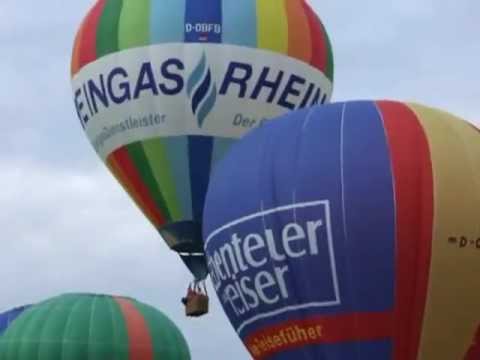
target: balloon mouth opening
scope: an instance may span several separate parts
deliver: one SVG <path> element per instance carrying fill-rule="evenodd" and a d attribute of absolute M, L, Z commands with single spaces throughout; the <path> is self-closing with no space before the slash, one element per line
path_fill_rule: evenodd
<path fill-rule="evenodd" d="M 195 221 L 181 221 L 164 226 L 158 230 L 160 234 L 171 249 L 181 255 L 196 256 L 204 256 L 204 246 L 202 238 L 202 233 L 201 224 Z"/>
<path fill-rule="evenodd" d="M 162 227 L 158 231 L 170 248 L 172 250 L 178 253 L 182 260 L 194 276 L 196 281 L 200 281 L 204 279 L 208 276 L 208 272 L 202 237 L 202 228 L 200 223 L 193 221 L 184 221 L 180 222 L 172 223 Z"/>

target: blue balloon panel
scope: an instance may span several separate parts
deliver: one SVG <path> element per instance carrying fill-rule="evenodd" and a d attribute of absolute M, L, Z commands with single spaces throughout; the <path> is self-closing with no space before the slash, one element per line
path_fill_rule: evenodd
<path fill-rule="evenodd" d="M 207 197 L 204 220 L 204 234 L 208 267 L 217 293 L 232 324 L 256 359 L 292 359 L 297 358 L 318 360 L 345 359 L 389 360 L 392 352 L 391 335 L 392 310 L 394 306 L 395 222 L 394 192 L 389 152 L 382 121 L 374 103 L 337 104 L 300 111 L 278 119 L 249 134 L 233 148 L 214 174 Z M 373 192 L 371 183 L 378 184 Z"/>
<path fill-rule="evenodd" d="M 3 332 L 7 331 L 6 330 L 13 321 L 26 310 L 29 306 L 22 306 L 0 314 L 0 336 Z"/>

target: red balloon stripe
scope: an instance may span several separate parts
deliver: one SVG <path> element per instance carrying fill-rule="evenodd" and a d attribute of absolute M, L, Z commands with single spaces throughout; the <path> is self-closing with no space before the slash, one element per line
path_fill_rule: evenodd
<path fill-rule="evenodd" d="M 304 2 L 303 4 L 305 12 L 308 18 L 308 22 L 310 27 L 312 43 L 312 54 L 311 65 L 315 67 L 323 72 L 325 72 L 327 68 L 328 56 L 328 52 L 327 39 L 320 21 L 317 16 L 309 6 Z"/>
<path fill-rule="evenodd" d="M 126 147 L 118 148 L 113 154 L 113 157 L 121 170 L 125 173 L 126 177 L 133 187 L 133 189 L 138 196 L 142 203 L 138 205 L 143 209 L 153 216 L 154 226 L 159 227 L 166 223 L 166 217 L 162 214 L 153 200 L 153 197 L 146 185 L 145 185 L 130 156 Z"/>
<path fill-rule="evenodd" d="M 414 112 L 404 104 L 383 101 L 377 103 L 382 115 L 391 153 L 395 191 L 396 213 L 396 266 L 395 313 L 394 360 L 416 360 L 418 356 L 429 280 L 433 218 L 433 173 L 429 147 L 425 133 Z"/>
<path fill-rule="evenodd" d="M 82 28 L 82 33 L 79 37 L 79 41 L 80 41 L 78 54 L 79 58 L 76 63 L 79 69 L 92 62 L 97 59 L 96 43 L 97 35 L 97 29 L 103 10 L 105 6 L 106 0 L 98 0 L 95 5 L 90 11 L 85 20 L 84 24 Z"/>
<path fill-rule="evenodd" d="M 114 298 L 120 307 L 123 314 L 127 329 L 129 341 L 129 360 L 154 360 L 153 345 L 148 326 L 143 316 L 136 308 L 132 302 L 124 298 Z"/>
<path fill-rule="evenodd" d="M 244 341 L 248 349 L 256 360 L 260 360 L 267 359 L 274 354 L 286 351 L 290 349 L 299 348 L 309 345 L 316 344 L 331 344 L 343 342 L 358 341 L 370 341 L 381 340 L 391 338 L 392 334 L 393 312 L 379 312 L 377 313 L 358 313 L 335 315 L 313 317 L 300 320 L 289 321 L 265 328 L 249 335 Z"/>

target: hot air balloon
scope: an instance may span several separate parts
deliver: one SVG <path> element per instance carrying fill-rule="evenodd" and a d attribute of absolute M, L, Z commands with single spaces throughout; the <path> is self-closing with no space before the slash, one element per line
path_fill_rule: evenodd
<path fill-rule="evenodd" d="M 204 214 L 205 251 L 210 274 L 218 296 L 233 326 L 255 359 L 363 360 L 368 359 L 397 360 L 477 359 L 480 319 L 480 221 L 480 131 L 471 124 L 447 113 L 420 105 L 386 101 L 364 101 L 332 104 L 294 112 L 253 131 L 233 147 L 217 168 L 210 183 Z"/>
<path fill-rule="evenodd" d="M 190 360 L 190 354 L 186 341 L 179 330 L 164 314 L 152 307 L 129 298 L 103 295 L 75 294 L 66 294 L 47 300 L 28 309 L 12 324 L 0 339 L 0 360 L 53 360 L 57 359 L 80 360 L 106 359 L 123 360 Z"/>
<path fill-rule="evenodd" d="M 0 336 L 10 325 L 22 312 L 26 310 L 29 306 L 25 306 L 21 306 L 2 313 L 0 313 Z"/>
<path fill-rule="evenodd" d="M 74 102 L 79 119 L 96 152 L 172 249 L 179 253 L 197 280 L 207 277 L 201 237 L 201 221 L 205 195 L 212 167 L 221 158 L 233 141 L 265 120 L 298 108 L 329 101 L 332 92 L 333 62 L 330 42 L 322 23 L 304 0 L 201 0 L 98 0 L 81 25 L 75 41 L 71 67 Z"/>

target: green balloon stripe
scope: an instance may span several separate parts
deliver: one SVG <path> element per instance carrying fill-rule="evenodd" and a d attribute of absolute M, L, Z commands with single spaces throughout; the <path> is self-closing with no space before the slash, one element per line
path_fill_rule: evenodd
<path fill-rule="evenodd" d="M 129 360 L 129 341 L 128 332 L 126 327 L 126 323 L 121 310 L 117 302 L 112 298 L 108 296 L 109 311 L 111 316 L 111 320 L 113 336 L 113 346 L 115 355 L 115 359 L 122 360 Z"/>
<path fill-rule="evenodd" d="M 152 199 L 156 203 L 157 208 L 161 209 L 161 213 L 163 214 L 167 221 L 171 221 L 171 215 L 169 211 L 164 197 L 160 189 L 156 179 L 153 173 L 149 162 L 144 150 L 142 143 L 138 142 L 127 145 L 127 150 L 137 170 L 140 177 L 147 188 Z"/>
<path fill-rule="evenodd" d="M 179 201 L 181 211 L 181 220 L 193 220 L 191 181 L 190 166 L 190 161 L 188 153 L 188 136 L 173 136 L 161 139 L 166 149 L 166 154 L 175 184 L 176 192 L 176 197 Z"/>
<path fill-rule="evenodd" d="M 323 24 L 322 23 L 322 27 L 324 35 L 327 45 L 327 57 L 328 55 L 325 73 L 326 77 L 333 83 L 334 79 L 334 61 L 333 54 L 332 43 L 325 28 Z"/>
<path fill-rule="evenodd" d="M 172 221 L 177 221 L 182 219 L 182 213 L 181 211 L 173 177 L 171 165 L 167 156 L 167 148 L 162 138 L 158 138 L 145 141 L 142 143 L 146 158 L 150 167 L 157 184 L 163 195 Z"/>
<path fill-rule="evenodd" d="M 123 0 L 107 0 L 102 14 L 99 23 L 97 30 L 96 48 L 97 50 L 97 59 L 108 54 L 116 52 L 119 50 L 119 23 L 123 2 Z"/>
<path fill-rule="evenodd" d="M 122 50 L 130 48 L 150 45 L 150 6 L 151 8 L 150 0 L 123 0 L 123 6 L 120 14 L 119 25 L 119 30 L 118 34 L 119 38 L 119 49 Z"/>
<path fill-rule="evenodd" d="M 4 359 L 16 358 L 21 356 L 25 357 L 38 358 L 40 340 L 38 335 L 39 331 L 45 323 L 48 317 L 48 314 L 53 306 L 51 303 L 46 303 L 42 312 L 32 312 L 31 309 L 26 313 L 19 317 L 12 327 L 4 334 L 2 347 L 7 348 L 3 353 Z"/>
<path fill-rule="evenodd" d="M 89 326 L 90 319 L 88 315 L 91 302 L 90 297 L 78 297 L 77 299 L 71 307 L 67 319 L 65 330 L 63 334 L 62 344 L 62 359 L 81 360 L 83 358 L 88 360 L 88 347 L 84 346 L 89 342 L 86 336 Z"/>
<path fill-rule="evenodd" d="M 135 305 L 137 309 L 145 319 L 152 339 L 161 338 L 163 342 L 153 342 L 154 351 L 155 357 L 151 360 L 163 360 L 165 356 L 172 359 L 190 359 L 190 354 L 188 350 L 188 346 L 184 338 L 179 331 L 165 331 L 168 329 L 177 328 L 173 322 L 150 306 L 136 302 Z"/>
<path fill-rule="evenodd" d="M 148 307 L 144 306 L 138 306 L 138 309 L 146 319 L 150 319 L 150 321 L 147 321 L 147 325 L 152 338 L 156 338 L 157 337 L 165 339 L 165 341 L 161 343 L 153 344 L 154 348 L 154 353 L 163 353 L 168 354 L 169 357 L 176 358 L 178 353 L 176 350 L 177 345 L 175 339 L 174 335 L 170 333 L 166 333 L 163 329 L 164 326 L 171 326 L 165 322 L 163 317 L 157 316 L 159 314 L 153 314 Z M 151 360 L 162 360 L 158 356 Z"/>
<path fill-rule="evenodd" d="M 53 334 L 59 333 L 64 334 L 67 324 L 71 306 L 74 306 L 77 301 L 76 297 L 70 296 L 63 298 L 62 301 L 54 302 L 48 317 L 41 331 L 35 341 L 39 343 L 38 356 L 39 359 L 43 359 L 47 358 L 53 360 L 60 360 L 64 359 L 63 354 L 63 348 L 57 346 L 51 340 Z"/>
<path fill-rule="evenodd" d="M 22 333 L 18 333 L 16 338 L 13 339 L 14 342 L 18 342 L 20 346 L 13 346 L 13 353 L 16 352 L 16 356 L 20 358 L 28 358 L 32 359 L 39 358 L 40 348 L 41 343 L 40 342 L 43 330 L 51 312 L 57 306 L 54 302 L 50 302 L 32 316 L 30 320 L 26 325 L 26 330 Z M 16 347 L 18 351 L 14 351 Z"/>
<path fill-rule="evenodd" d="M 112 332 L 110 315 L 108 305 L 104 297 L 94 297 L 91 304 L 88 338 L 89 347 L 88 351 L 89 353 L 89 360 L 102 360 L 108 357 L 109 353 L 111 354 L 113 338 L 112 337 L 113 332 Z"/>

